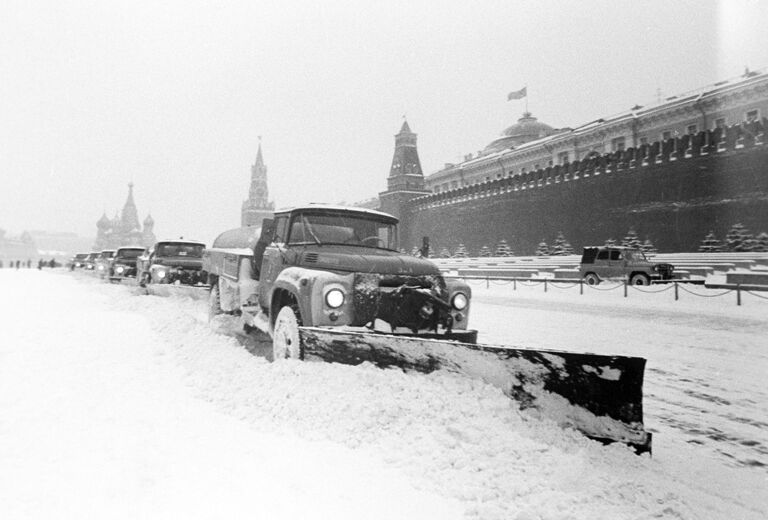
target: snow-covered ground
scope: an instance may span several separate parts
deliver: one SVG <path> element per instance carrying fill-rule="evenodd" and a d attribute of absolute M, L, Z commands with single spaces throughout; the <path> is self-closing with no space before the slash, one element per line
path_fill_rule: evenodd
<path fill-rule="evenodd" d="M 646 429 L 655 432 L 653 457 L 637 456 L 622 445 L 603 446 L 521 411 L 495 388 L 449 374 L 406 374 L 396 370 L 289 361 L 273 363 L 250 353 L 227 328 L 227 320 L 208 325 L 205 301 L 182 296 L 143 296 L 133 287 L 105 284 L 83 273 L 0 270 L 0 514 L 2 518 L 427 518 L 538 519 L 623 518 L 758 519 L 768 516 L 768 386 L 764 382 L 768 367 L 768 301 L 746 294 L 738 308 L 733 294 L 705 299 L 682 292 L 676 303 L 671 291 L 650 295 L 633 291 L 624 299 L 621 289 L 578 293 L 578 289 L 476 285 L 471 320 L 485 342 L 646 356 Z"/>

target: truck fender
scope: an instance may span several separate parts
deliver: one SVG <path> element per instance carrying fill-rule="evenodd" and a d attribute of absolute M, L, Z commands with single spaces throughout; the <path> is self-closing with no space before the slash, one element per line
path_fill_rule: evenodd
<path fill-rule="evenodd" d="M 310 282 L 314 275 L 313 271 L 298 267 L 290 267 L 281 271 L 273 283 L 270 293 L 270 307 L 269 311 L 270 315 L 270 326 L 274 325 L 274 321 L 279 310 L 285 305 L 287 300 L 294 299 L 299 309 L 302 319 L 304 325 L 311 325 L 304 320 L 311 319 L 312 314 L 310 290 L 312 285 Z"/>

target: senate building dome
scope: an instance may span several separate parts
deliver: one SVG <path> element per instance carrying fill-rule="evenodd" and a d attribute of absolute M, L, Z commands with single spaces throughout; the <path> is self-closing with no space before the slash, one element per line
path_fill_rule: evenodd
<path fill-rule="evenodd" d="M 500 137 L 491 142 L 485 149 L 486 152 L 492 152 L 516 147 L 525 143 L 549 136 L 558 131 L 547 124 L 540 122 L 529 112 L 524 112 L 522 117 L 514 124 L 503 131 Z"/>

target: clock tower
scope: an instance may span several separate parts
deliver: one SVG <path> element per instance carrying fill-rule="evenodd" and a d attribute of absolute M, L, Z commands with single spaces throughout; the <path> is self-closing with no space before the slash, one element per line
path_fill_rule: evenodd
<path fill-rule="evenodd" d="M 274 210 L 274 203 L 268 200 L 267 172 L 267 168 L 264 163 L 262 152 L 261 143 L 260 141 L 255 164 L 251 168 L 251 180 L 248 199 L 243 202 L 241 216 L 241 225 L 245 227 L 248 226 L 260 226 L 263 219 L 271 216 Z"/>

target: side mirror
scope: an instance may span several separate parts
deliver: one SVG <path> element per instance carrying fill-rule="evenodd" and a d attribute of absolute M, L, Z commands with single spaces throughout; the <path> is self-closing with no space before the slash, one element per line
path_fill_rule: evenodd
<path fill-rule="evenodd" d="M 252 267 L 252 271 L 254 279 L 259 280 L 261 276 L 261 267 L 265 251 L 268 245 L 273 241 L 275 232 L 275 226 L 274 219 L 263 219 L 262 224 L 261 233 L 259 239 L 253 248 Z"/>
<path fill-rule="evenodd" d="M 268 244 L 272 242 L 274 238 L 275 228 L 275 224 L 274 219 L 263 219 L 262 224 L 261 230 L 261 234 L 258 241 L 263 243 Z"/>

